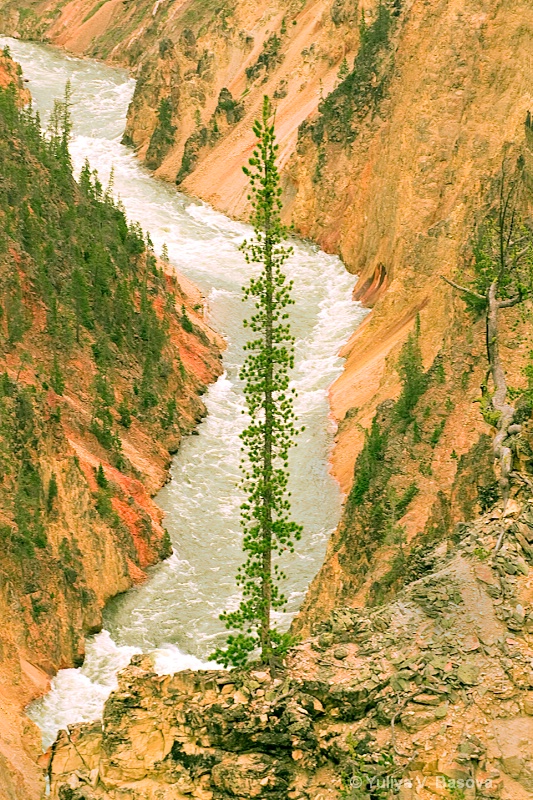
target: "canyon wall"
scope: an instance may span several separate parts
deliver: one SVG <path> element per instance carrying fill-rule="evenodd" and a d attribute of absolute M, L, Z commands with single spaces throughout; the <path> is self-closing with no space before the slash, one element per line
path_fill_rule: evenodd
<path fill-rule="evenodd" d="M 345 493 L 352 487 L 355 462 L 378 404 L 399 394 L 398 355 L 418 315 L 423 363 L 428 369 L 438 356 L 445 370 L 442 384 L 431 391 L 422 409 L 422 442 L 415 453 L 396 448 L 393 484 L 399 492 L 414 482 L 417 490 L 401 522 L 408 542 L 424 532 L 446 510 L 448 528 L 466 509 L 454 510 L 453 488 L 461 458 L 471 462 L 490 430 L 481 417 L 477 403 L 485 362 L 482 324 L 472 324 L 461 299 L 440 279 L 468 266 L 473 232 L 488 192 L 506 154 L 531 160 L 525 134 L 526 115 L 531 105 L 533 15 L 528 3 L 499 0 L 438 0 L 356 4 L 347 0 L 322 0 L 293 4 L 233 2 L 142 3 L 46 2 L 26 6 L 2 0 L 0 18 L 6 31 L 50 41 L 78 54 L 86 54 L 129 66 L 138 81 L 125 137 L 155 172 L 233 216 L 246 216 L 246 184 L 240 168 L 252 150 L 251 124 L 265 92 L 274 98 L 284 186 L 285 215 L 299 233 L 340 254 L 349 269 L 359 276 L 354 295 L 374 309 L 343 350 L 347 366 L 330 393 L 333 415 L 340 425 L 332 465 Z M 340 602 L 362 602 L 375 577 L 355 554 L 360 533 L 356 509 L 348 507 L 343 524 L 331 541 L 324 570 L 314 583 L 301 625 Z M 525 385 L 521 372 L 530 346 L 529 329 L 509 314 L 508 361 L 513 385 Z M 371 564 L 381 570 L 391 556 L 387 546 Z M 486 471 L 475 479 L 481 485 L 491 480 Z M 474 492 L 468 513 L 479 511 Z"/>
<path fill-rule="evenodd" d="M 373 304 L 373 312 L 345 348 L 346 369 L 331 391 L 332 411 L 342 424 L 333 464 L 344 488 L 351 487 L 354 460 L 362 445 L 362 430 L 368 430 L 378 404 L 399 395 L 398 349 L 419 318 L 420 345 L 425 368 L 439 368 L 439 377 L 416 406 L 417 429 L 410 433 L 391 426 L 387 454 L 391 477 L 385 491 L 392 486 L 400 496 L 412 485 L 417 491 L 403 518 L 396 520 L 411 548 L 433 536 L 446 537 L 457 522 L 479 513 L 483 492 L 494 480 L 491 464 L 482 455 L 490 428 L 481 417 L 479 401 L 486 368 L 484 326 L 465 314 L 463 298 L 439 277 L 468 274 L 474 231 L 494 178 L 500 174 L 504 157 L 514 164 L 519 157 L 529 164 L 531 156 L 524 123 L 532 100 L 530 51 L 533 33 L 533 15 L 525 3 L 479 2 L 416 2 L 404 5 L 397 22 L 393 23 L 366 100 L 373 110 L 366 118 L 353 99 L 351 117 L 338 129 L 336 121 L 347 101 L 340 88 L 303 133 L 288 172 L 295 194 L 292 213 L 309 221 L 302 230 L 337 249 L 360 277 L 354 293 Z M 360 603 L 379 596 L 393 556 L 398 550 L 357 507 L 347 503 L 343 523 L 331 540 L 325 566 L 312 587 L 302 617 L 302 628 L 338 603 Z M 511 386 L 525 386 L 523 370 L 531 345 L 531 329 L 517 314 L 509 316 L 504 337 L 504 359 Z M 364 89 L 365 70 L 361 64 L 354 71 L 359 93 Z"/>
<path fill-rule="evenodd" d="M 56 670 L 81 664 L 86 634 L 100 630 L 105 601 L 146 578 L 146 568 L 170 554 L 170 542 L 152 495 L 166 482 L 171 454 L 205 412 L 200 396 L 220 373 L 221 343 L 202 318 L 200 293 L 149 252 L 138 229 L 128 226 L 121 212 L 87 175 L 79 186 L 73 181 L 67 156 L 43 139 L 33 121 L 15 107 L 28 99 L 15 65 L 5 53 L 0 58 L 0 173 L 2 177 L 0 264 L 0 537 L 0 797 L 21 800 L 40 797 L 44 778 L 36 763 L 41 750 L 39 730 L 22 712 L 24 705 L 47 690 Z"/>

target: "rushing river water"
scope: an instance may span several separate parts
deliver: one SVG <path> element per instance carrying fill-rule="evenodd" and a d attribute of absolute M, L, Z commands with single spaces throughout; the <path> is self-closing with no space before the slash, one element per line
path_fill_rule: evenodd
<path fill-rule="evenodd" d="M 247 311 L 240 296 L 249 268 L 238 248 L 250 229 L 177 192 L 174 188 L 153 178 L 120 142 L 135 83 L 124 71 L 70 57 L 43 46 L 0 38 L 23 67 L 36 106 L 45 121 L 55 99 L 62 96 L 67 79 L 71 79 L 74 126 L 71 152 L 76 172 L 87 157 L 105 185 L 113 168 L 115 193 L 121 198 L 130 219 L 142 223 L 159 251 L 166 242 L 172 264 L 201 287 L 208 299 L 210 324 L 227 338 L 228 347 L 224 355 L 225 373 L 205 396 L 208 414 L 195 435 L 186 439 L 173 463 L 171 480 L 156 499 L 164 511 L 174 550 L 169 560 L 152 569 L 148 582 L 110 602 L 105 611 L 103 632 L 87 640 L 87 658 L 81 669 L 62 670 L 54 679 L 51 692 L 31 707 L 30 715 L 40 725 L 46 745 L 53 740 L 58 729 L 72 722 L 99 718 L 103 702 L 115 684 L 115 674 L 137 652 L 155 651 L 158 672 L 206 666 L 205 659 L 225 635 L 219 613 L 238 604 L 234 575 L 241 558 L 239 466 L 244 400 L 238 376 L 246 336 L 241 323 Z M 297 413 L 305 427 L 291 456 L 291 486 L 294 518 L 305 527 L 297 553 L 284 559 L 290 607 L 279 623 L 287 625 L 300 604 L 309 583 L 322 562 L 328 537 L 339 520 L 341 505 L 339 488 L 328 472 L 328 458 L 333 430 L 328 414 L 327 388 L 343 368 L 337 353 L 365 313 L 351 298 L 353 279 L 337 259 L 308 244 L 295 241 L 295 253 L 286 266 L 294 283 L 293 331 L 297 341 L 293 382 L 298 392 Z"/>

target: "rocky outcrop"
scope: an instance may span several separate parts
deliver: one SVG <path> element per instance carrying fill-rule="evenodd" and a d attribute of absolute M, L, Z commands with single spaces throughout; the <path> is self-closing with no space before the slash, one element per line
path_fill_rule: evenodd
<path fill-rule="evenodd" d="M 533 674 L 531 667 L 533 632 L 530 579 L 533 556 L 533 505 L 529 500 L 511 503 L 504 515 L 498 509 L 469 525 L 458 525 L 451 539 L 431 550 L 431 567 L 422 567 L 393 603 L 372 610 L 339 608 L 290 656 L 287 671 L 274 677 L 267 672 L 182 672 L 173 676 L 155 674 L 149 657 L 137 656 L 119 678 L 119 687 L 107 702 L 102 723 L 75 726 L 60 734 L 52 750 L 50 768 L 52 798 L 60 800 L 143 800 L 283 798 L 306 799 L 379 796 L 378 789 L 396 789 L 405 800 L 426 800 L 454 796 L 524 800 L 533 793 Z"/>

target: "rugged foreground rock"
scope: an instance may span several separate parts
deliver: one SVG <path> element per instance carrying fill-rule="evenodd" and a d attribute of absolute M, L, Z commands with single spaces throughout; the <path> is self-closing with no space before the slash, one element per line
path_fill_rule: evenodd
<path fill-rule="evenodd" d="M 221 800 L 259 798 L 302 800 L 388 797 L 398 792 L 402 800 L 458 797 L 521 800 L 533 796 L 533 572 L 533 500 L 520 506 L 512 500 L 505 515 L 497 510 L 468 525 L 459 525 L 450 540 L 429 553 L 417 576 L 391 604 L 373 609 L 339 609 L 291 654 L 287 671 L 273 678 L 268 672 L 181 672 L 172 676 L 155 674 L 149 656 L 136 656 L 121 674 L 118 689 L 107 702 L 102 723 L 78 725 L 60 733 L 52 749 L 49 771 L 54 800 L 189 800 Z"/>

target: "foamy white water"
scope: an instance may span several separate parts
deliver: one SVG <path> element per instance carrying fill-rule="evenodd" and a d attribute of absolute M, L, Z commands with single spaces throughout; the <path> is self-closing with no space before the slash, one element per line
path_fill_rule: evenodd
<path fill-rule="evenodd" d="M 0 45 L 8 43 L 15 58 L 21 63 L 36 105 L 44 120 L 70 78 L 72 88 L 74 132 L 71 150 L 76 171 L 87 157 L 105 185 L 113 168 L 115 193 L 120 196 L 130 219 L 139 222 L 150 233 L 157 250 L 166 242 L 172 264 L 201 287 L 209 300 L 210 323 L 229 340 L 224 359 L 225 373 L 205 396 L 209 414 L 198 430 L 200 435 L 187 438 L 173 462 L 171 480 L 158 496 L 174 546 L 173 556 L 152 570 L 148 582 L 111 601 L 105 611 L 105 631 L 88 639 L 86 661 L 80 669 L 62 670 L 54 679 L 51 693 L 31 706 L 30 715 L 41 727 L 46 745 L 53 740 L 58 729 L 76 721 L 98 719 L 105 699 L 116 684 L 116 674 L 137 652 L 155 652 L 158 672 L 205 667 L 208 654 L 225 639 L 219 612 L 238 603 L 234 577 L 241 558 L 239 467 L 244 400 L 238 376 L 246 337 L 241 323 L 247 312 L 240 293 L 250 270 L 238 248 L 251 229 L 177 192 L 174 188 L 153 178 L 120 142 L 135 83 L 124 71 L 72 58 L 44 46 L 0 38 Z M 350 299 L 354 280 L 336 257 L 327 255 L 308 243 L 294 242 L 295 252 L 286 267 L 295 284 L 292 328 L 297 340 L 293 381 L 299 395 L 296 406 L 300 422 L 306 426 L 291 456 L 291 485 L 294 518 L 305 527 L 297 553 L 284 559 L 289 607 L 280 619 L 286 626 L 299 607 L 309 583 L 322 562 L 328 537 L 339 521 L 341 494 L 327 467 L 334 429 L 328 415 L 327 389 L 343 368 L 337 352 L 364 316 L 364 310 Z"/>

